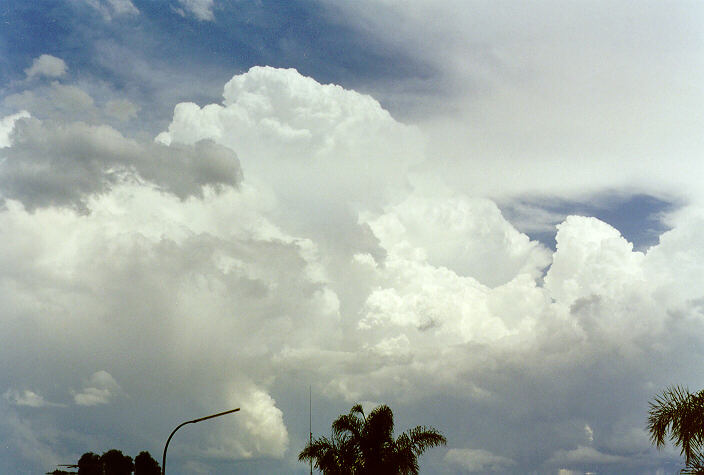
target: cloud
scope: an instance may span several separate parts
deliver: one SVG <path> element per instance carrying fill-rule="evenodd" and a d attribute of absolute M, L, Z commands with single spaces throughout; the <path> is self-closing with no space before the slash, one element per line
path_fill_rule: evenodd
<path fill-rule="evenodd" d="M 313 244 L 284 234 L 261 215 L 262 197 L 245 184 L 239 189 L 228 188 L 221 193 L 205 192 L 202 198 L 183 201 L 138 183 L 117 184 L 104 194 L 92 196 L 87 203 L 90 213 L 83 216 L 59 207 L 39 208 L 31 214 L 13 200 L 1 214 L 4 245 L 1 257 L 4 279 L 0 291 L 3 299 L 13 296 L 0 314 L 15 338 L 40 322 L 44 331 L 33 334 L 27 344 L 42 354 L 48 371 L 66 376 L 60 382 L 61 389 L 80 388 L 71 393 L 77 405 L 104 405 L 106 411 L 127 412 L 134 402 L 118 397 L 114 379 L 126 394 L 140 396 L 138 431 L 157 442 L 187 411 L 195 417 L 233 406 L 243 411 L 224 422 L 229 425 L 213 439 L 183 436 L 184 445 L 192 445 L 198 457 L 234 459 L 241 458 L 282 457 L 289 444 L 283 413 L 272 396 L 271 381 L 277 372 L 268 360 L 288 344 L 299 348 L 334 345 L 339 310 L 317 271 Z M 106 368 L 79 386 L 70 382 L 81 369 L 95 365 Z M 110 444 L 114 434 L 97 420 L 87 424 Z M 13 365 L 26 376 L 36 374 L 12 356 Z M 59 347 L 66 349 L 61 360 L 45 359 Z M 165 392 L 180 402 L 164 405 Z M 39 280 L 47 293 L 37 295 Z M 319 330 L 318 334 L 310 332 L 311 325 Z M 35 313 L 40 307 L 51 311 Z"/>
<path fill-rule="evenodd" d="M 454 444 L 443 460 L 460 470 L 520 472 L 595 463 L 636 471 L 654 464 L 642 426 L 648 398 L 673 380 L 695 385 L 704 375 L 698 364 L 702 334 L 703 215 L 696 201 L 668 217 L 669 231 L 651 248 L 640 253 L 612 226 L 584 215 L 560 218 L 554 252 L 517 231 L 492 199 L 447 187 L 431 173 L 436 156 L 419 129 L 399 123 L 371 97 L 306 78 L 294 70 L 255 68 L 227 82 L 223 104 L 178 104 L 171 123 L 155 144 L 133 139 L 109 126 L 61 118 L 37 120 L 25 115 L 3 120 L 7 147 L 0 149 L 0 189 L 6 201 L 0 212 L 0 322 L 0 356 L 6 363 L 1 379 L 8 388 L 31 388 L 38 395 L 69 394 L 76 404 L 101 406 L 100 417 L 85 409 L 76 420 L 48 407 L 45 426 L 88 433 L 107 447 L 126 439 L 158 445 L 176 422 L 239 406 L 243 410 L 214 424 L 207 437 L 193 429 L 180 435 L 181 453 L 203 472 L 218 473 L 217 464 L 241 458 L 275 464 L 278 472 L 296 471 L 296 454 L 308 439 L 307 385 L 319 400 L 315 421 L 326 434 L 331 420 L 355 401 L 384 401 L 397 412 L 397 426 L 427 424 L 440 428 Z M 105 421 L 124 421 L 118 435 Z M 6 404 L 25 396 L 19 391 L 4 398 Z"/>
<path fill-rule="evenodd" d="M 596 219 L 575 216 L 549 219 L 560 222 L 555 254 L 527 238 L 506 221 L 493 201 L 435 188 L 414 176 L 415 192 L 401 186 L 389 194 L 360 195 L 359 181 L 347 189 L 344 178 L 301 167 L 313 156 L 339 167 L 351 158 L 383 175 L 384 167 L 401 165 L 399 177 L 417 173 L 423 156 L 403 157 L 405 131 L 417 143 L 423 143 L 413 130 L 389 123 L 383 127 L 399 130 L 399 135 L 375 134 L 374 128 L 387 122 L 383 114 L 359 123 L 355 118 L 377 107 L 358 96 L 302 79 L 296 72 L 257 67 L 227 83 L 224 105 L 179 104 L 169 129 L 157 139 L 166 143 L 187 142 L 207 137 L 239 150 L 246 174 L 257 186 L 278 183 L 272 189 L 290 211 L 303 202 L 343 224 L 351 217 L 338 218 L 323 198 L 354 205 L 357 223 L 371 232 L 371 250 L 353 252 L 325 255 L 337 265 L 323 267 L 339 303 L 346 340 L 345 350 L 296 347 L 290 344 L 272 359 L 282 371 L 300 372 L 316 367 L 325 397 L 351 401 L 363 399 L 417 401 L 451 392 L 480 407 L 467 416 L 489 423 L 505 411 L 513 414 L 502 430 L 517 424 L 540 440 L 546 437 L 535 424 L 555 411 L 561 415 L 547 439 L 567 453 L 561 433 L 576 424 L 575 443 L 584 443 L 585 423 L 605 440 L 613 433 L 641 429 L 641 419 L 607 423 L 597 414 L 609 406 L 605 395 L 580 396 L 583 386 L 603 364 L 612 368 L 607 374 L 623 376 L 650 359 L 642 353 L 661 354 L 656 341 L 671 322 L 669 313 L 675 300 L 660 293 L 662 276 L 673 271 L 663 262 L 658 276 L 649 269 L 662 248 L 657 246 L 647 254 L 635 251 L 616 229 Z M 534 448 L 514 450 L 506 459 L 542 463 L 556 452 Z M 592 383 L 605 390 L 618 382 L 603 374 Z M 359 150 L 385 150 L 370 164 Z M 343 134 L 356 139 L 357 147 L 340 147 L 348 138 L 322 141 Z M 527 401 L 519 404 L 512 396 L 518 387 L 526 389 Z M 298 227 L 317 242 L 323 242 L 313 226 Z M 302 195 L 300 182 L 318 185 Z M 633 394 L 648 391 L 634 382 Z M 546 402 L 539 402 L 545 393 L 552 395 Z M 613 354 L 620 364 L 613 370 Z M 276 212 L 280 223 L 289 223 Z"/>
<path fill-rule="evenodd" d="M 557 237 L 558 247 L 544 284 L 554 297 L 569 305 L 578 299 L 598 295 L 604 297 L 621 297 L 629 286 L 633 289 L 647 285 L 643 273 L 643 263 L 645 256 L 642 252 L 633 252 L 633 245 L 625 240 L 616 229 L 595 218 L 569 216 L 558 228 Z"/>
<path fill-rule="evenodd" d="M 506 457 L 496 455 L 488 451 L 479 449 L 461 449 L 453 448 L 448 450 L 444 458 L 446 462 L 463 470 L 470 473 L 480 472 L 484 473 L 489 472 L 503 472 L 511 467 L 516 465 L 516 462 Z"/>
<path fill-rule="evenodd" d="M 67 68 L 66 64 L 62 59 L 46 54 L 42 54 L 42 55 L 34 59 L 31 67 L 28 68 L 24 71 L 29 79 L 36 76 L 59 77 L 65 75 Z"/>
<path fill-rule="evenodd" d="M 409 87 L 421 78 L 424 85 L 405 106 L 427 134 L 436 159 L 427 165 L 446 185 L 481 196 L 508 198 L 523 195 L 574 197 L 615 189 L 681 197 L 701 196 L 698 180 L 704 173 L 701 162 L 702 144 L 696 131 L 704 126 L 699 112 L 704 102 L 698 83 L 703 82 L 704 56 L 697 32 L 703 9 L 688 9 L 682 3 L 674 9 L 653 2 L 634 15 L 624 3 L 610 6 L 555 2 L 499 8 L 485 2 L 474 2 L 466 8 L 457 0 L 396 2 L 369 0 L 354 3 L 324 2 L 336 17 L 378 46 L 398 51 L 428 65 L 420 70 L 430 77 L 408 77 Z M 380 86 L 378 97 L 393 102 L 393 94 L 401 88 L 395 82 L 392 87 Z"/>
<path fill-rule="evenodd" d="M 105 104 L 105 112 L 110 116 L 114 117 L 123 122 L 136 117 L 140 109 L 140 108 L 131 102 L 125 99 L 117 99 L 109 101 Z"/>
<path fill-rule="evenodd" d="M 560 466 L 569 466 L 579 464 L 594 465 L 611 464 L 628 461 L 625 457 L 607 454 L 590 447 L 580 445 L 576 448 L 571 450 L 561 450 L 556 452 L 546 463 L 547 465 Z"/>
<path fill-rule="evenodd" d="M 189 12 L 195 16 L 199 21 L 214 21 L 215 18 L 213 12 L 213 8 L 214 4 L 213 0 L 178 0 L 181 5 Z"/>
<path fill-rule="evenodd" d="M 108 0 L 108 3 L 115 13 L 119 15 L 122 14 L 135 14 L 139 12 L 130 0 Z"/>
<path fill-rule="evenodd" d="M 11 144 L 10 136 L 15 127 L 15 123 L 17 120 L 30 117 L 30 114 L 26 111 L 22 111 L 15 114 L 3 117 L 0 121 L 0 148 L 5 148 L 10 146 Z"/>
<path fill-rule="evenodd" d="M 74 395 L 74 400 L 77 405 L 84 406 L 92 406 L 106 404 L 110 401 L 111 394 L 108 389 L 90 387 L 88 388 L 84 388 L 81 392 Z"/>
<path fill-rule="evenodd" d="M 156 140 L 163 143 L 190 143 L 207 138 L 237 151 L 248 179 L 277 190 L 277 194 L 292 201 L 293 206 L 307 199 L 305 194 L 314 193 L 314 199 L 325 199 L 333 203 L 345 198 L 368 202 L 407 184 L 407 170 L 422 159 L 423 138 L 417 129 L 399 123 L 371 97 L 330 84 L 323 85 L 293 69 L 278 69 L 270 67 L 253 67 L 248 72 L 234 77 L 225 85 L 223 104 L 209 104 L 202 108 L 193 103 L 181 103 L 175 107 L 173 119 L 166 132 L 160 133 Z"/>
<path fill-rule="evenodd" d="M 38 467 L 52 467 L 61 462 L 61 454 L 56 450 L 57 442 L 60 438 L 59 433 L 55 428 L 43 426 L 34 422 L 29 418 L 20 417 L 14 410 L 3 410 L 3 416 L 0 422 L 0 428 L 5 442 L 0 448 L 0 452 L 7 461 L 4 466 L 9 468 L 14 472 L 22 469 L 21 459 L 36 461 Z"/>
<path fill-rule="evenodd" d="M 241 459 L 252 459 L 264 457 L 282 459 L 289 446 L 289 435 L 283 419 L 283 412 L 277 407 L 276 402 L 265 389 L 249 382 L 239 381 L 236 385 L 231 383 L 232 387 L 228 401 L 228 407 L 242 409 L 225 419 L 221 419 L 219 424 L 209 430 L 208 441 L 207 445 L 195 452 L 200 456 L 224 460 Z"/>
<path fill-rule="evenodd" d="M 107 372 L 102 370 L 93 374 L 87 382 L 85 387 L 81 391 L 74 394 L 73 397 L 75 404 L 82 406 L 92 406 L 108 404 L 115 395 L 121 393 L 121 388 L 112 376 Z"/>
<path fill-rule="evenodd" d="M 256 454 L 282 458 L 288 446 L 289 439 L 287 431 L 283 421 L 283 412 L 275 406 L 275 402 L 271 396 L 261 389 L 254 389 L 241 401 L 244 424 L 252 438 L 248 444 L 254 445 L 248 455 Z"/>
<path fill-rule="evenodd" d="M 87 4 L 99 12 L 106 21 L 110 21 L 115 17 L 135 15 L 139 14 L 140 12 L 130 0 L 82 0 Z"/>
<path fill-rule="evenodd" d="M 558 212 L 544 208 L 543 199 L 536 203 L 529 203 L 514 199 L 509 199 L 507 203 L 500 203 L 501 211 L 506 214 L 507 219 L 518 229 L 527 233 L 555 233 L 556 225 L 564 221 L 569 212 Z"/>
<path fill-rule="evenodd" d="M 94 105 L 94 100 L 87 92 L 76 86 L 62 84 L 53 80 L 50 85 L 9 95 L 4 98 L 3 105 L 13 109 L 25 109 L 35 117 L 42 119 L 49 118 L 64 120 L 69 120 L 80 117 L 84 121 L 93 121 L 97 112 Z"/>
<path fill-rule="evenodd" d="M 237 186 L 242 177 L 237 158 L 229 149 L 203 140 L 193 145 L 178 145 L 171 147 L 153 143 L 141 144 L 125 137 L 109 126 L 92 126 L 78 122 L 66 124 L 31 120 L 15 126 L 12 146 L 3 150 L 0 168 L 0 184 L 4 199 L 18 199 L 31 210 L 39 206 L 66 205 L 84 208 L 87 196 L 94 193 L 102 193 L 121 180 L 135 175 L 183 198 L 201 194 L 203 186 Z"/>
<path fill-rule="evenodd" d="M 374 209 L 391 196 L 404 195 L 410 187 L 408 172 L 423 159 L 423 136 L 416 128 L 399 123 L 371 97 L 331 84 L 322 84 L 293 70 L 268 67 L 254 67 L 245 73 L 235 76 L 225 85 L 223 104 L 209 104 L 202 107 L 192 103 L 180 103 L 175 107 L 173 118 L 166 131 L 156 137 L 157 142 L 191 144 L 200 139 L 210 139 L 237 152 L 246 180 L 281 203 L 287 203 L 284 212 L 275 211 L 277 223 L 291 233 L 312 239 L 325 252 L 345 260 L 357 252 L 368 252 L 376 256 L 380 252 L 376 239 L 366 225 L 357 221 L 360 209 Z"/>
<path fill-rule="evenodd" d="M 382 246 L 391 252 L 415 253 L 427 256 L 427 261 L 437 267 L 445 267 L 463 276 L 473 277 L 485 285 L 494 286 L 508 282 L 520 273 L 527 273 L 534 277 L 541 275 L 543 269 L 551 262 L 547 250 L 518 231 L 504 219 L 495 203 L 485 199 L 474 199 L 464 196 L 436 196 L 429 197 L 413 195 L 391 208 L 383 215 L 369 221 L 370 227 L 379 239 Z M 443 229 L 443 240 L 438 243 L 437 236 L 438 229 Z"/>
<path fill-rule="evenodd" d="M 40 395 L 30 390 L 25 390 L 21 392 L 16 390 L 8 390 L 2 395 L 5 399 L 15 405 L 39 408 L 39 407 L 58 406 L 59 404 L 48 402 Z"/>

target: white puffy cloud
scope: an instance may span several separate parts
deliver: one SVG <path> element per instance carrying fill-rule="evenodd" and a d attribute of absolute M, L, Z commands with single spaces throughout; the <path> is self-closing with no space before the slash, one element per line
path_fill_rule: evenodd
<path fill-rule="evenodd" d="M 567 305 L 572 305 L 578 298 L 587 298 L 593 295 L 610 298 L 620 298 L 627 295 L 629 290 L 644 289 L 646 284 L 643 272 L 643 263 L 645 256 L 642 252 L 633 252 L 633 245 L 625 240 L 617 230 L 598 219 L 571 216 L 558 226 L 557 241 L 557 251 L 545 280 L 545 286 L 554 298 Z"/>
<path fill-rule="evenodd" d="M 8 390 L 3 395 L 4 398 L 13 404 L 20 406 L 37 407 L 43 407 L 53 405 L 53 404 L 47 401 L 40 395 L 30 390 L 25 390 L 21 392 L 16 390 Z"/>
<path fill-rule="evenodd" d="M 120 393 L 121 389 L 119 385 L 111 375 L 106 371 L 102 370 L 93 374 L 86 383 L 85 387 L 73 395 L 74 402 L 80 406 L 92 406 L 108 404 L 115 395 Z"/>
<path fill-rule="evenodd" d="M 291 201 L 292 206 L 312 205 L 312 201 L 367 203 L 406 185 L 408 168 L 422 160 L 423 138 L 416 129 L 397 122 L 371 97 L 330 84 L 322 85 L 292 69 L 279 69 L 268 67 L 253 67 L 248 72 L 234 77 L 225 85 L 223 104 L 211 104 L 201 107 L 192 103 L 181 103 L 176 106 L 173 119 L 166 132 L 159 134 L 157 141 L 165 143 L 192 143 L 206 138 L 236 150 L 242 162 L 247 179 L 276 190 L 277 194 Z"/>
<path fill-rule="evenodd" d="M 5 148 L 10 146 L 11 142 L 10 138 L 11 134 L 14 129 L 15 123 L 17 120 L 30 117 L 30 114 L 26 111 L 20 111 L 18 113 L 3 117 L 0 121 L 0 148 Z"/>
<path fill-rule="evenodd" d="M 214 4 L 213 0 L 178 0 L 181 5 L 191 14 L 201 21 L 213 21 L 214 19 L 213 8 Z"/>
<path fill-rule="evenodd" d="M 283 457 L 284 453 L 288 447 L 288 434 L 283 422 L 283 413 L 276 407 L 275 402 L 271 396 L 261 389 L 257 389 L 250 392 L 242 401 L 242 415 L 247 432 L 252 437 L 248 444 L 252 444 L 253 453 L 275 457 Z"/>
<path fill-rule="evenodd" d="M 465 472 L 471 473 L 504 472 L 511 467 L 516 465 L 515 461 L 509 458 L 497 455 L 485 450 L 479 449 L 460 449 L 454 448 L 448 450 L 445 455 L 445 461 L 459 468 Z"/>
<path fill-rule="evenodd" d="M 384 248 L 391 252 L 423 255 L 435 267 L 445 267 L 463 276 L 471 277 L 486 285 L 495 286 L 506 283 L 522 272 L 537 278 L 550 262 L 548 251 L 518 231 L 504 219 L 495 203 L 486 199 L 474 199 L 459 196 L 443 197 L 426 197 L 413 195 L 391 208 L 383 215 L 368 222 L 370 226 Z"/>
<path fill-rule="evenodd" d="M 67 68 L 66 63 L 60 58 L 46 54 L 42 54 L 42 55 L 34 59 L 31 67 L 27 68 L 25 72 L 28 78 L 31 78 L 37 76 L 60 77 L 66 74 Z"/>
<path fill-rule="evenodd" d="M 86 387 L 81 392 L 74 395 L 74 400 L 77 405 L 86 406 L 92 406 L 106 404 L 110 401 L 111 395 L 110 390 L 104 388 Z"/>
<path fill-rule="evenodd" d="M 661 297 L 673 299 L 671 305 L 678 305 L 673 302 L 696 302 L 701 296 L 701 289 L 704 282 L 702 278 L 702 262 L 704 258 L 704 249 L 698 243 L 698 236 L 704 227 L 704 212 L 699 205 L 688 207 L 680 211 L 671 221 L 672 229 L 661 235 L 659 244 L 649 250 L 645 263 L 649 279 L 659 285 L 662 290 Z"/>

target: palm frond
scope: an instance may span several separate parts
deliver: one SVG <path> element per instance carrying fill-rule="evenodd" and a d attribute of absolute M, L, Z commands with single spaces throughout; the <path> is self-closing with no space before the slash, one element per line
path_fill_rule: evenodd
<path fill-rule="evenodd" d="M 371 441 L 375 441 L 378 443 L 382 443 L 391 441 L 394 427 L 394 422 L 392 410 L 386 405 L 380 405 L 372 410 L 367 418 L 366 422 L 363 429 L 363 433 L 365 438 Z"/>
<path fill-rule="evenodd" d="M 685 468 L 680 471 L 681 474 L 692 475 L 704 475 L 704 455 L 700 454 L 694 454 L 690 460 L 687 464 Z"/>
<path fill-rule="evenodd" d="M 664 445 L 668 436 L 674 445 L 681 447 L 681 455 L 685 456 L 686 463 L 689 467 L 691 462 L 701 457 L 701 452 L 704 441 L 704 390 L 693 394 L 686 388 L 674 386 L 666 389 L 662 394 L 657 396 L 649 403 L 650 407 L 647 428 L 650 434 L 651 443 L 660 448 Z"/>
<path fill-rule="evenodd" d="M 403 433 L 396 439 L 395 446 L 395 464 L 398 468 L 400 474 L 405 475 L 417 475 L 419 472 L 419 465 L 417 459 L 417 455 L 413 448 L 413 444 L 410 437 L 407 433 Z"/>
<path fill-rule="evenodd" d="M 413 451 L 416 456 L 420 455 L 428 449 L 437 446 L 446 445 L 447 441 L 445 437 L 437 430 L 431 427 L 421 426 L 417 426 L 407 432 L 410 443 Z"/>
<path fill-rule="evenodd" d="M 350 415 L 357 414 L 361 415 L 364 420 L 365 416 L 362 405 L 358 403 L 354 404 L 356 405 L 353 405 L 349 413 Z"/>
<path fill-rule="evenodd" d="M 354 413 L 350 412 L 350 414 L 340 416 L 333 422 L 332 427 L 333 432 L 337 434 L 342 434 L 349 433 L 353 438 L 360 438 L 364 425 L 364 420 L 362 419 Z"/>

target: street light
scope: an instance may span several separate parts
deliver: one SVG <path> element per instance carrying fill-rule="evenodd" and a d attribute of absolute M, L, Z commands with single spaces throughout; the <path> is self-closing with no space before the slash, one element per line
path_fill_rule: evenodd
<path fill-rule="evenodd" d="M 205 420 L 210 419 L 239 411 L 241 409 L 239 408 L 234 409 L 211 415 L 193 420 L 187 421 L 182 423 L 175 428 L 172 432 L 168 438 L 164 448 L 163 456 L 162 461 L 162 475 L 165 475 L 165 471 L 166 455 L 169 443 L 171 439 L 177 430 L 183 426 L 187 424 L 196 423 Z"/>

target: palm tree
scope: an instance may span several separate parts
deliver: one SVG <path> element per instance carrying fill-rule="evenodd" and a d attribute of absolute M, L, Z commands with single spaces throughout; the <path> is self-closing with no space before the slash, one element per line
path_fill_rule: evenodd
<path fill-rule="evenodd" d="M 348 437 L 338 434 L 333 433 L 330 439 L 323 437 L 316 439 L 309 443 L 299 455 L 299 460 L 313 460 L 316 468 L 325 474 L 332 475 L 352 475 L 355 471 L 355 466 L 357 462 L 357 455 L 354 446 L 350 443 Z"/>
<path fill-rule="evenodd" d="M 650 433 L 651 442 L 659 449 L 664 445 L 667 434 L 674 445 L 681 447 L 681 455 L 685 456 L 686 467 L 680 473 L 695 474 L 704 474 L 704 455 L 701 451 L 704 447 L 704 390 L 691 394 L 688 389 L 678 386 L 668 388 L 660 395 L 656 396 L 650 405 L 647 429 Z"/>
<path fill-rule="evenodd" d="M 401 434 L 398 438 L 393 439 L 393 413 L 387 405 L 378 406 L 366 417 L 361 405 L 355 404 L 348 414 L 342 415 L 333 422 L 331 438 L 321 437 L 308 444 L 299 455 L 299 461 L 309 460 L 314 462 L 315 467 L 327 475 L 364 475 L 368 474 L 415 475 L 419 473 L 418 457 L 429 448 L 446 444 L 446 439 L 440 432 L 431 427 L 419 426 Z"/>

